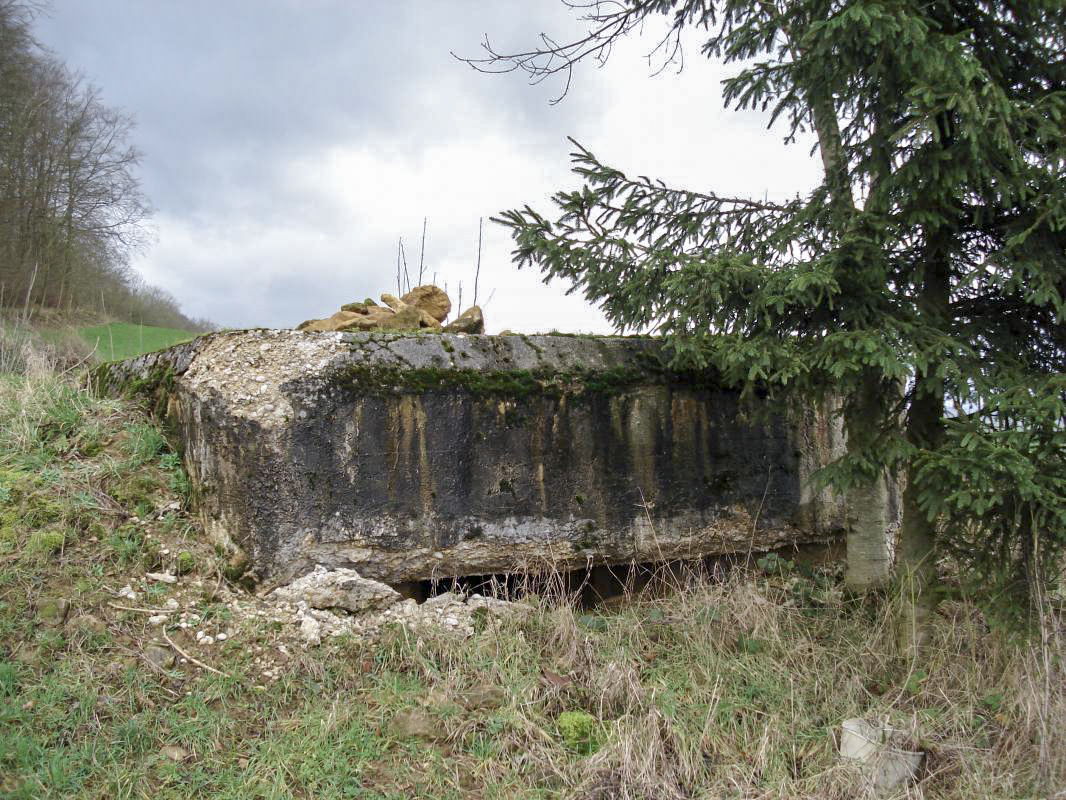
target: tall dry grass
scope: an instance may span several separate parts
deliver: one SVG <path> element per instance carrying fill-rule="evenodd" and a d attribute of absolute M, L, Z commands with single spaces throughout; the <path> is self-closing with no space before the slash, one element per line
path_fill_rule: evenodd
<path fill-rule="evenodd" d="M 1027 639 L 992 627 L 973 603 L 945 601 L 934 623 L 932 647 L 920 661 L 900 660 L 895 651 L 891 604 L 847 602 L 833 584 L 796 575 L 753 575 L 739 569 L 723 580 L 695 574 L 679 579 L 665 597 L 632 596 L 619 611 L 589 615 L 562 589 L 534 599 L 535 611 L 527 617 L 491 628 L 469 641 L 396 631 L 381 651 L 388 668 L 413 673 L 439 697 L 458 696 L 485 682 L 508 688 L 513 697 L 497 736 L 498 755 L 484 773 L 488 796 L 522 796 L 545 788 L 571 798 L 853 798 L 861 795 L 860 769 L 838 757 L 840 722 L 853 716 L 884 722 L 905 733 L 905 745 L 927 753 L 918 780 L 899 795 L 916 798 L 987 798 L 1066 797 L 1066 627 L 1062 608 L 1046 608 L 1039 634 Z M 596 718 L 595 752 L 582 758 L 560 747 L 556 721 L 561 713 L 577 709 Z M 450 742 L 460 745 L 486 732 L 461 715 L 444 720 Z"/>

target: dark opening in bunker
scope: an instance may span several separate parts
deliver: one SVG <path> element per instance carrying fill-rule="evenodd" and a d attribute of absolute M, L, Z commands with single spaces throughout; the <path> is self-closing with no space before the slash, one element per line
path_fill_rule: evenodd
<path fill-rule="evenodd" d="M 393 584 L 393 588 L 405 597 L 421 602 L 448 592 L 466 595 L 474 594 L 508 600 L 518 600 L 534 595 L 570 602 L 581 608 L 608 607 L 630 601 L 661 597 L 698 584 L 723 580 L 735 569 L 754 567 L 765 552 L 753 552 L 749 554 L 713 556 L 700 559 L 617 564 L 601 564 L 568 571 L 545 570 L 482 575 L 451 576 Z M 800 564 L 821 565 L 843 558 L 839 542 L 806 544 L 770 551 Z"/>

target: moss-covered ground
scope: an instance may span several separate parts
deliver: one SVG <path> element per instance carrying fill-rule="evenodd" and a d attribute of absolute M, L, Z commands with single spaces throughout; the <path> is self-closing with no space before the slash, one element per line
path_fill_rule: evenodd
<path fill-rule="evenodd" d="M 945 601 L 934 626 L 934 644 L 920 664 L 895 658 L 887 604 L 846 600 L 834 568 L 806 569 L 784 558 L 767 558 L 725 577 L 690 573 L 668 576 L 665 592 L 627 597 L 591 613 L 550 587 L 526 598 L 533 611 L 486 626 L 470 638 L 392 628 L 374 642 L 338 639 L 314 648 L 294 647 L 271 618 L 238 619 L 223 600 L 225 555 L 206 542 L 187 506 L 187 482 L 177 457 L 141 410 L 128 402 L 95 398 L 53 376 L 0 377 L 0 796 L 7 798 L 698 798 L 857 798 L 857 769 L 838 757 L 836 740 L 842 720 L 859 715 L 900 728 L 906 744 L 928 753 L 910 798 L 1051 798 L 1066 787 L 1066 688 L 1063 616 L 1049 607 L 1039 636 L 1022 636 L 997 629 L 966 598 Z M 206 649 L 175 625 L 150 623 L 150 614 L 179 604 L 232 635 Z M 265 680 L 256 654 L 269 651 L 282 667 L 276 680 Z M 177 583 L 154 582 L 146 576 L 159 571 L 179 575 Z M 170 641 L 216 672 L 182 659 Z"/>

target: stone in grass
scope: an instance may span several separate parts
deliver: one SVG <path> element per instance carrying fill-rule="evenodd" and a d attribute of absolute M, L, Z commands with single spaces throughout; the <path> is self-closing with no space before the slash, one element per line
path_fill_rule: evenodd
<path fill-rule="evenodd" d="M 157 644 L 152 643 L 145 647 L 143 653 L 144 657 L 153 665 L 161 669 L 167 669 L 173 666 L 175 662 L 175 657 L 170 648 Z"/>
<path fill-rule="evenodd" d="M 460 695 L 460 699 L 465 709 L 469 711 L 488 710 L 496 709 L 506 704 L 508 697 L 508 693 L 502 687 L 487 683 L 479 683 Z"/>
<path fill-rule="evenodd" d="M 840 753 L 843 758 L 859 762 L 862 766 L 865 782 L 875 796 L 883 796 L 891 793 L 914 778 L 925 754 L 899 748 L 899 732 L 882 724 L 872 724 L 860 718 L 854 718 L 843 721 L 840 742 Z"/>
<path fill-rule="evenodd" d="M 70 603 L 68 599 L 64 598 L 49 598 L 39 602 L 37 607 L 36 614 L 37 621 L 42 625 L 48 627 L 58 627 L 62 626 L 66 619 L 70 608 Z"/>
<path fill-rule="evenodd" d="M 318 564 L 313 571 L 271 592 L 276 599 L 291 603 L 306 602 L 310 607 L 323 610 L 340 609 L 356 614 L 380 611 L 402 600 L 402 596 L 386 584 L 360 576 L 355 570 L 346 568 L 328 569 Z"/>
<path fill-rule="evenodd" d="M 177 745 L 167 745 L 161 748 L 160 754 L 165 758 L 178 763 L 188 760 L 192 755 L 189 751 L 182 747 Z"/>
<path fill-rule="evenodd" d="M 389 735 L 395 738 L 415 738 L 427 741 L 439 741 L 447 738 L 447 734 L 439 723 L 426 712 L 419 709 L 407 709 L 396 713 L 390 722 L 388 728 Z"/>

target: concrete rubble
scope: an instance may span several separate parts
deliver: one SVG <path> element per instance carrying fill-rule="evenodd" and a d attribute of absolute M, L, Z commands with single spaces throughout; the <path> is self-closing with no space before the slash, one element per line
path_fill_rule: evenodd
<path fill-rule="evenodd" d="M 925 753 L 908 750 L 902 747 L 902 732 L 881 723 L 873 723 L 860 718 L 851 718 L 842 723 L 840 742 L 840 753 L 842 758 L 860 763 L 862 769 L 865 795 L 873 797 L 882 797 L 890 794 L 915 778 Z"/>

